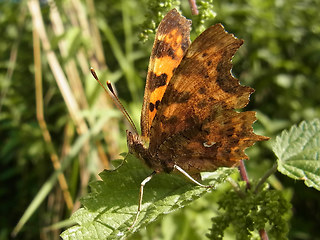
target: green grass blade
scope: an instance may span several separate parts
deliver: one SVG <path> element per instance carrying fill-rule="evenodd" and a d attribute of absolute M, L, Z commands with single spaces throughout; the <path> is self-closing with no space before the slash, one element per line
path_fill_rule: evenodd
<path fill-rule="evenodd" d="M 15 236 L 19 233 L 22 228 L 38 208 L 43 201 L 50 192 L 56 183 L 59 174 L 65 170 L 72 162 L 77 154 L 79 153 L 83 146 L 87 143 L 91 136 L 97 135 L 101 130 L 110 117 L 114 116 L 113 112 L 110 112 L 108 115 L 106 114 L 100 118 L 97 122 L 95 126 L 85 134 L 78 137 L 71 149 L 68 155 L 62 160 L 62 164 L 61 169 L 54 172 L 50 177 L 43 185 L 30 204 L 27 208 L 12 232 L 12 235 Z"/>

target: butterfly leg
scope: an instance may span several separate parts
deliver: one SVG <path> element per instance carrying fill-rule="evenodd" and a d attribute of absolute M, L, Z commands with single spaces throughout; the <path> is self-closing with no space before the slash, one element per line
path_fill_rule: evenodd
<path fill-rule="evenodd" d="M 215 186 L 209 185 L 204 185 L 199 182 L 192 177 L 185 171 L 180 167 L 178 165 L 174 165 L 174 169 L 178 170 L 181 173 L 190 180 L 197 185 L 205 188 L 212 188 Z"/>
<path fill-rule="evenodd" d="M 129 228 L 130 229 L 132 229 L 135 225 L 138 219 L 139 215 L 141 211 L 141 207 L 143 198 L 143 193 L 145 184 L 151 180 L 152 178 L 156 173 L 156 171 L 153 172 L 146 178 L 141 182 L 140 190 L 139 195 L 139 197 L 138 210 L 136 214 L 135 219 L 133 223 Z"/>

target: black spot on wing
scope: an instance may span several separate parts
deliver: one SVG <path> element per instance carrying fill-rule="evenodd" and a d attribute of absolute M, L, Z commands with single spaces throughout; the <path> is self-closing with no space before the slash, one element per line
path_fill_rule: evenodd
<path fill-rule="evenodd" d="M 154 104 L 150 102 L 149 106 L 149 110 L 152 112 L 154 111 L 155 105 Z"/>
<path fill-rule="evenodd" d="M 186 37 L 183 38 L 184 40 L 181 45 L 181 49 L 182 49 L 184 53 L 186 52 L 188 48 L 190 43 L 189 38 L 184 38 Z"/>
<path fill-rule="evenodd" d="M 229 128 L 225 130 L 225 135 L 228 137 L 232 137 L 232 136 L 235 132 L 235 128 L 233 127 L 229 127 Z"/>
<path fill-rule="evenodd" d="M 155 104 L 156 111 L 157 110 L 158 110 L 160 103 L 160 101 L 158 99 Z"/>
<path fill-rule="evenodd" d="M 169 84 L 166 90 L 166 91 L 168 94 L 169 95 L 165 95 L 161 102 L 162 104 L 167 106 L 173 103 L 185 103 L 189 100 L 191 96 L 190 92 L 184 91 L 186 92 L 181 92 L 177 90 L 171 85 Z"/>
<path fill-rule="evenodd" d="M 197 107 L 200 109 L 202 109 L 206 107 L 207 106 L 207 102 L 206 99 L 205 99 L 201 100 L 201 101 L 197 103 Z"/>
<path fill-rule="evenodd" d="M 168 76 L 166 75 L 168 74 L 164 73 L 158 76 L 154 72 L 150 72 L 148 78 L 149 76 L 149 90 L 152 92 L 159 87 L 164 86 L 166 85 Z"/>
<path fill-rule="evenodd" d="M 216 82 L 221 89 L 225 92 L 229 93 L 233 93 L 237 91 L 236 90 L 230 83 L 230 78 L 233 76 L 230 76 L 230 72 L 228 71 L 228 67 L 226 62 L 222 61 L 220 61 L 217 66 L 217 75 Z"/>
<path fill-rule="evenodd" d="M 177 103 L 183 103 L 187 102 L 190 98 L 191 97 L 190 92 L 180 92 L 180 93 L 177 91 L 179 95 L 177 96 L 179 96 L 176 100 Z"/>
<path fill-rule="evenodd" d="M 154 48 L 158 50 L 156 51 L 155 51 L 153 56 L 151 57 L 159 58 L 166 57 L 164 56 L 169 56 L 173 59 L 177 58 L 176 57 L 175 53 L 172 47 L 171 48 L 171 44 L 166 42 L 162 40 L 156 40 Z"/>
<path fill-rule="evenodd" d="M 206 94 L 206 88 L 205 87 L 201 87 L 198 89 L 198 93 L 202 94 Z"/>

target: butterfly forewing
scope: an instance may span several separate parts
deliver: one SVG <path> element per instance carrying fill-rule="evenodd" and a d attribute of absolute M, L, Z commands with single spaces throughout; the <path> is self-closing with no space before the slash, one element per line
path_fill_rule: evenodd
<path fill-rule="evenodd" d="M 143 137 L 148 137 L 150 128 L 153 120 L 168 84 L 172 76 L 174 71 L 179 64 L 190 44 L 190 28 L 191 22 L 179 14 L 175 8 L 166 15 L 159 25 L 156 36 L 150 59 L 146 83 L 144 99 L 141 116 L 141 131 Z"/>

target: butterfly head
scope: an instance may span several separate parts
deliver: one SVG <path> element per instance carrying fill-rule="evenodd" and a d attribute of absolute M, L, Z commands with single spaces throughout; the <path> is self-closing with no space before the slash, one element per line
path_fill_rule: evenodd
<path fill-rule="evenodd" d="M 139 135 L 133 132 L 131 132 L 127 130 L 127 143 L 129 151 L 129 152 L 145 162 L 145 160 L 151 158 L 149 151 L 148 152 L 149 143 L 148 139 L 145 139 L 143 138 Z"/>

